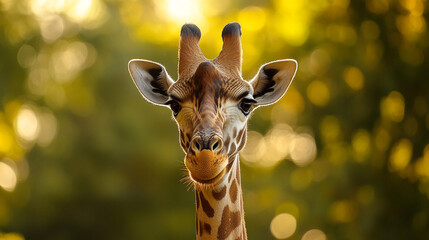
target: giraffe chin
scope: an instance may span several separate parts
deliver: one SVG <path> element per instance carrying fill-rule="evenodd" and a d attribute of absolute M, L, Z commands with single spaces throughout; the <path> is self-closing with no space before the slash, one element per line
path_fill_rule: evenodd
<path fill-rule="evenodd" d="M 190 177 L 192 181 L 199 184 L 203 184 L 212 185 L 218 182 L 222 179 L 226 172 L 226 167 L 228 163 L 228 157 L 224 154 L 215 154 L 211 151 L 207 150 L 204 150 L 194 155 L 187 155 L 185 158 L 185 165 L 188 171 Z"/>
<path fill-rule="evenodd" d="M 220 173 L 213 178 L 211 179 L 205 180 L 199 179 L 195 177 L 193 177 L 191 172 L 189 170 L 189 175 L 191 179 L 194 183 L 197 183 L 201 185 L 215 185 L 224 177 L 226 172 L 226 168 L 224 168 Z"/>

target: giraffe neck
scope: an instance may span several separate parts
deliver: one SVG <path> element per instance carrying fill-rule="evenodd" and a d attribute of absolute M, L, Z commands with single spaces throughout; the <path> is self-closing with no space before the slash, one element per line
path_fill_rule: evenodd
<path fill-rule="evenodd" d="M 247 239 L 244 217 L 243 202 L 241 184 L 239 159 L 236 155 L 230 170 L 224 177 L 222 181 L 212 188 L 202 188 L 197 186 L 195 190 L 196 198 L 196 226 L 197 240 L 219 239 L 217 240 L 230 239 L 234 240 L 238 239 L 245 240 Z"/>

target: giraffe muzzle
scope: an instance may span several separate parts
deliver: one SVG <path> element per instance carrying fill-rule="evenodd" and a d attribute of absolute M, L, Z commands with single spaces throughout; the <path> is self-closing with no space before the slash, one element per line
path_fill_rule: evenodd
<path fill-rule="evenodd" d="M 228 163 L 228 157 L 224 154 L 219 154 L 209 149 L 205 149 L 198 152 L 193 155 L 188 154 L 185 158 L 185 165 L 188 170 L 190 176 L 193 181 L 202 184 L 211 184 L 215 183 L 224 176 L 226 167 Z"/>

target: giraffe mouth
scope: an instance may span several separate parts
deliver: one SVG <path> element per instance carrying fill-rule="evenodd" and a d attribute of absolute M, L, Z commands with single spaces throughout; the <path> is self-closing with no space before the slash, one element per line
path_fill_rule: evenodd
<path fill-rule="evenodd" d="M 216 154 L 209 150 L 203 150 L 196 154 L 188 154 L 185 158 L 184 162 L 186 167 L 188 171 L 189 178 L 195 183 L 202 184 L 215 184 L 225 175 L 226 169 L 228 162 L 226 155 L 222 154 Z"/>
<path fill-rule="evenodd" d="M 227 167 L 223 168 L 219 174 L 212 178 L 207 180 L 205 179 L 199 179 L 196 177 L 192 176 L 192 174 L 188 169 L 189 175 L 190 177 L 193 182 L 204 185 L 211 185 L 216 184 L 219 180 L 223 178 L 226 172 L 226 168 Z"/>

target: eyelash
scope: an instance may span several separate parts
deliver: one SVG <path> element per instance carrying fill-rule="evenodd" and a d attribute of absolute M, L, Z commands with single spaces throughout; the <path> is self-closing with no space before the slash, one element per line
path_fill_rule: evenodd
<path fill-rule="evenodd" d="M 253 99 L 247 98 L 243 98 L 239 104 L 239 107 L 243 114 L 246 116 L 250 113 L 251 108 L 253 104 L 253 103 L 257 102 Z"/>
<path fill-rule="evenodd" d="M 176 117 L 180 111 L 181 110 L 181 106 L 180 105 L 177 101 L 173 100 L 170 100 L 164 104 L 171 106 L 170 107 L 170 108 L 173 112 L 173 115 Z"/>

